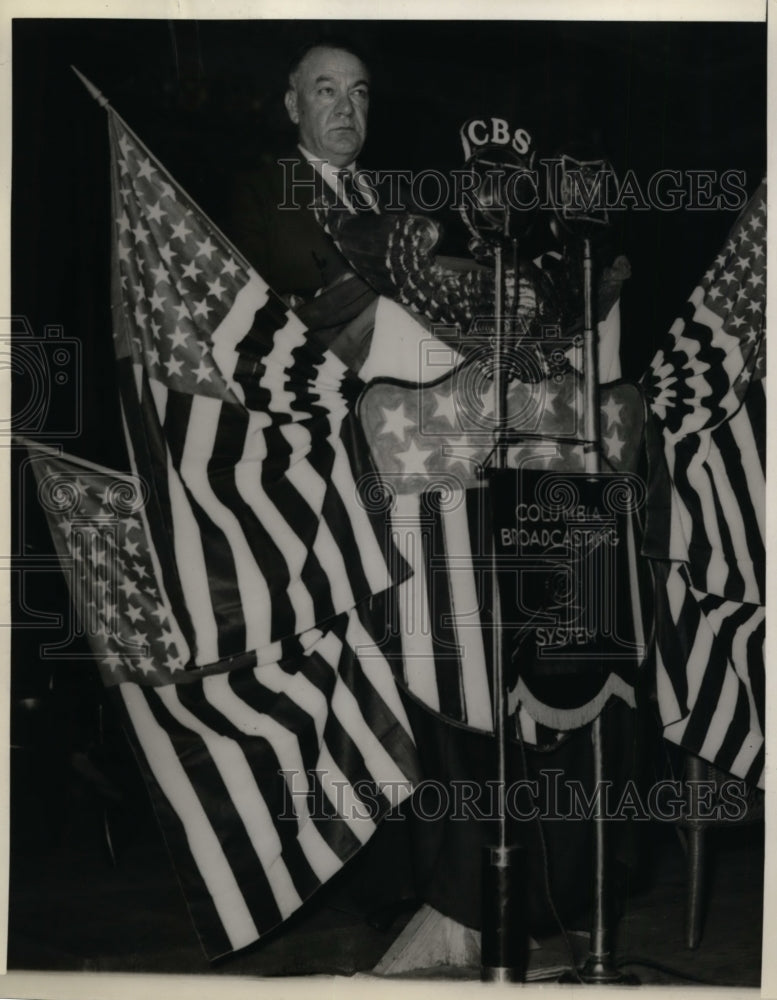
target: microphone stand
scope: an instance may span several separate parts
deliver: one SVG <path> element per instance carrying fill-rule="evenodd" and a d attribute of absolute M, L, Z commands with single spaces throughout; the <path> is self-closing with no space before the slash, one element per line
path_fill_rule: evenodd
<path fill-rule="evenodd" d="M 509 782 L 507 696 L 504 663 L 504 632 L 499 583 L 499 569 L 496 539 L 492 538 L 490 573 L 492 598 L 491 653 L 493 668 L 493 716 L 497 755 L 497 829 L 496 844 L 484 846 L 482 862 L 482 893 L 481 980 L 491 982 L 524 982 L 528 960 L 527 865 L 525 848 L 512 840 L 505 798 Z M 504 265 L 502 244 L 498 242 L 494 250 L 495 271 L 494 390 L 495 394 L 493 471 L 502 472 L 507 468 L 507 447 L 503 433 L 506 417 L 505 343 L 507 333 L 504 309 Z M 517 240 L 512 239 L 513 261 L 517 254 Z"/>
<path fill-rule="evenodd" d="M 504 664 L 504 631 L 499 582 L 497 543 L 493 537 L 490 570 L 493 605 L 491 650 L 494 682 L 493 709 L 497 756 L 497 843 L 483 848 L 483 916 L 481 958 L 481 980 L 498 982 L 523 982 L 528 962 L 527 865 L 526 848 L 511 841 L 511 831 L 506 807 L 509 776 L 507 698 Z M 560 980 L 590 984 L 637 984 L 637 978 L 620 972 L 614 965 L 610 929 L 610 887 L 608 878 L 606 817 L 603 796 L 597 793 L 604 788 L 604 758 L 605 736 L 602 712 L 592 722 L 593 778 L 597 806 L 594 818 L 594 863 L 592 895 L 592 918 L 588 957 L 581 967 Z M 596 476 L 601 472 L 598 355 L 593 303 L 593 260 L 591 240 L 587 235 L 582 239 L 584 314 L 584 465 L 586 474 Z M 504 311 L 504 250 L 509 240 L 509 217 L 506 212 L 501 239 L 494 244 L 495 280 L 494 381 L 495 403 L 493 464 L 491 468 L 491 493 L 499 476 L 507 467 L 505 337 L 507 332 Z M 516 284 L 515 303 L 518 299 L 517 239 L 510 239 Z M 511 329 L 517 313 L 511 309 Z"/>
<path fill-rule="evenodd" d="M 603 717 L 601 712 L 592 722 L 593 770 L 594 792 L 597 804 L 594 820 L 594 861 L 592 903 L 592 922 L 589 943 L 589 953 L 583 965 L 574 976 L 564 977 L 564 981 L 582 981 L 588 984 L 635 984 L 639 981 L 633 976 L 620 972 L 614 964 L 611 944 L 609 883 L 607 859 L 607 832 L 603 798 L 597 791 L 605 789 L 604 759 L 605 737 Z M 592 249 L 590 238 L 584 238 L 583 244 L 584 340 L 584 463 L 586 473 L 597 475 L 601 470 L 600 455 L 600 434 L 598 358 L 598 343 L 593 317 Z"/>

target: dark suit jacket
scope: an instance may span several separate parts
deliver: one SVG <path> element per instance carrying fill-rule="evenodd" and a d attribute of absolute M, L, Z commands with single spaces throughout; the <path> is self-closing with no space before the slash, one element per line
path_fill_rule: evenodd
<path fill-rule="evenodd" d="M 281 296 L 295 295 L 307 300 L 322 288 L 330 285 L 349 270 L 348 263 L 316 220 L 312 205 L 314 198 L 325 191 L 332 197 L 319 173 L 298 153 L 264 158 L 257 169 L 241 175 L 237 181 L 233 203 L 231 233 L 234 240 L 260 275 Z"/>
<path fill-rule="evenodd" d="M 300 318 L 325 346 L 332 348 L 350 368 L 358 369 L 368 349 L 371 326 L 363 312 L 378 301 L 376 293 L 365 281 L 354 275 L 348 263 L 316 219 L 312 205 L 315 198 L 325 193 L 330 200 L 334 196 L 317 171 L 296 151 L 285 155 L 265 156 L 255 170 L 239 175 L 235 186 L 229 235 L 259 274 L 275 292 L 287 301 L 294 295 L 293 308 Z M 358 321 L 354 332 L 345 328 L 354 321 Z"/>

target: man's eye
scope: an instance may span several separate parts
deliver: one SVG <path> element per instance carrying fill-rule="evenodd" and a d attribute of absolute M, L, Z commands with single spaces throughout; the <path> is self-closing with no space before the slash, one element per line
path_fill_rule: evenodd
<path fill-rule="evenodd" d="M 361 100 L 368 100 L 369 93 L 366 88 L 358 88 L 352 92 L 352 96 L 353 96 Z"/>
<path fill-rule="evenodd" d="M 317 91 L 319 95 L 324 96 L 331 96 L 334 92 L 332 87 L 326 86 L 328 87 L 320 87 Z"/>

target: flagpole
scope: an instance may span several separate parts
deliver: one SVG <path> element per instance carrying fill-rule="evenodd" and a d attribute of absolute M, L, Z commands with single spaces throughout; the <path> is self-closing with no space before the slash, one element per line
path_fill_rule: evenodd
<path fill-rule="evenodd" d="M 253 272 L 253 268 L 245 256 L 213 221 L 192 196 L 176 181 L 168 174 L 170 182 L 191 206 L 201 217 L 213 235 L 217 237 L 230 248 L 231 253 L 246 271 Z M 108 98 L 71 63 L 71 68 L 84 85 L 90 95 L 100 106 L 105 108 L 119 122 L 137 145 L 148 155 L 149 159 L 159 162 L 144 143 L 111 104 Z"/>
<path fill-rule="evenodd" d="M 39 452 L 56 459 L 65 460 L 72 464 L 80 465 L 86 470 L 105 475 L 126 478 L 133 476 L 132 472 L 113 469 L 98 464 L 55 448 L 49 446 L 24 436 L 15 434 L 12 441 L 26 448 L 30 453 Z"/>
<path fill-rule="evenodd" d="M 109 101 L 96 86 L 89 81 L 72 63 L 70 67 L 81 81 L 87 90 L 100 106 L 105 107 L 110 107 Z"/>

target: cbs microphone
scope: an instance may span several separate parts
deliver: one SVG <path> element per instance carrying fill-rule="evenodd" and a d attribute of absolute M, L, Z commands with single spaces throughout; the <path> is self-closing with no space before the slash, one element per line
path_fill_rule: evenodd
<path fill-rule="evenodd" d="M 461 173 L 462 187 L 459 209 L 462 218 L 474 241 L 490 246 L 507 244 L 524 236 L 530 229 L 540 202 L 537 172 L 534 167 L 535 155 L 531 137 L 525 129 L 511 130 L 504 118 L 471 119 L 460 127 L 460 134 L 465 160 Z"/>

